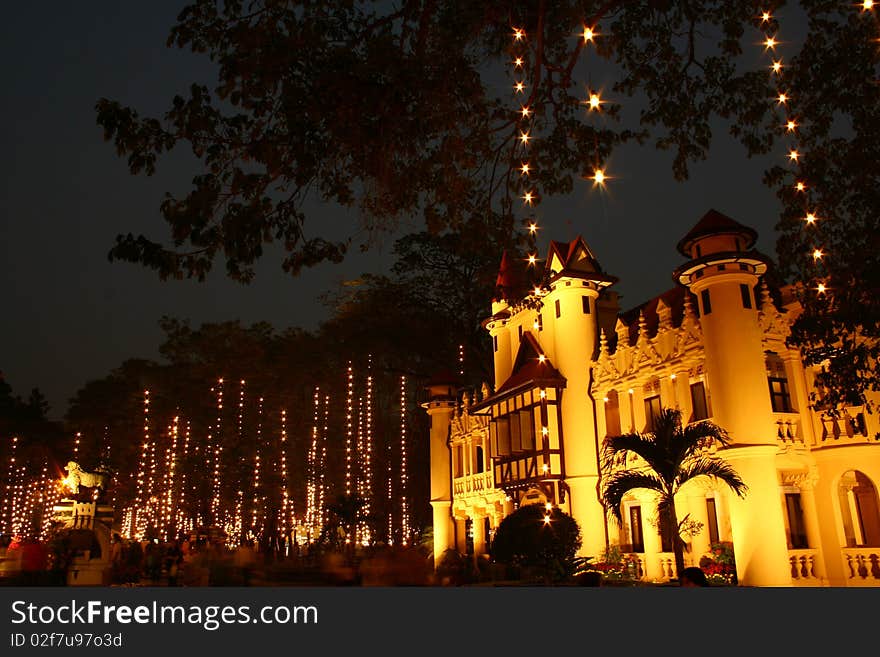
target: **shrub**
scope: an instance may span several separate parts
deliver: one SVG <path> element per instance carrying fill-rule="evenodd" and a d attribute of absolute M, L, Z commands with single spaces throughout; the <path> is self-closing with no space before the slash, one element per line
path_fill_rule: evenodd
<path fill-rule="evenodd" d="M 491 550 L 493 561 L 512 567 L 530 570 L 546 580 L 561 580 L 573 575 L 579 564 L 575 556 L 582 543 L 580 529 L 573 518 L 557 508 L 547 511 L 540 504 L 522 506 L 504 519 L 496 531 Z"/>

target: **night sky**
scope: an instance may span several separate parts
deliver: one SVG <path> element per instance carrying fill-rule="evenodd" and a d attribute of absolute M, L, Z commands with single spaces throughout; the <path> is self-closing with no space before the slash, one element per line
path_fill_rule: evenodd
<path fill-rule="evenodd" d="M 191 82 L 213 83 L 209 60 L 165 46 L 166 37 L 185 1 L 123 2 L 102 0 L 85 3 L 15 3 L 5 7 L 0 54 L 4 63 L 4 101 L 0 110 L 5 131 L 1 169 L 0 273 L 4 289 L 0 327 L 0 369 L 16 393 L 26 397 L 31 388 L 40 387 L 51 402 L 50 417 L 61 418 L 78 387 L 105 374 L 129 357 L 157 358 L 162 335 L 157 322 L 163 314 L 189 320 L 194 324 L 238 319 L 247 324 L 264 319 L 279 328 L 295 326 L 315 329 L 328 313 L 317 297 L 339 283 L 367 271 L 380 272 L 390 265 L 391 236 L 370 254 L 353 253 L 343 265 L 322 265 L 294 278 L 284 273 L 270 248 L 259 265 L 255 281 L 246 286 L 227 280 L 220 260 L 206 283 L 161 280 L 151 271 L 132 264 L 108 262 L 107 253 L 118 233 L 129 232 L 166 240 L 168 231 L 157 210 L 165 192 L 185 192 L 195 171 L 193 161 L 182 155 L 160 160 L 156 177 L 131 176 L 95 121 L 94 103 L 102 96 L 118 100 L 145 115 L 162 115 L 175 93 L 184 93 Z M 781 155 L 747 160 L 742 147 L 730 141 L 720 127 L 710 160 L 694 165 L 688 183 L 675 182 L 671 173 L 672 154 L 635 146 L 618 151 L 607 164 L 612 179 L 605 194 L 592 189 L 592 181 L 582 181 L 569 198 L 546 200 L 537 208 L 543 245 L 550 239 L 567 240 L 581 232 L 606 271 L 619 277 L 624 309 L 672 287 L 671 270 L 683 261 L 674 248 L 677 242 L 710 207 L 760 231 L 758 248 L 774 256 L 774 227 L 780 208 L 772 192 L 760 182 L 763 169 Z M 341 237 L 353 230 L 355 215 L 328 205 L 312 215 L 312 221 L 332 226 L 331 236 Z M 745 66 L 762 67 L 767 62 L 758 44 L 742 58 Z"/>

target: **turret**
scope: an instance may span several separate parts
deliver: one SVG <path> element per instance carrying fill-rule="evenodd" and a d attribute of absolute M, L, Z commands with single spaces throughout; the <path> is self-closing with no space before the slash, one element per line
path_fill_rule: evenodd
<path fill-rule="evenodd" d="M 428 381 L 425 387 L 427 399 L 422 405 L 430 417 L 430 502 L 433 509 L 434 544 L 434 564 L 438 566 L 443 552 L 455 545 L 454 527 L 451 512 L 452 497 L 451 474 L 451 462 L 448 442 L 451 420 L 456 407 L 457 379 L 451 372 L 441 372 Z"/>
<path fill-rule="evenodd" d="M 723 453 L 748 486 L 749 506 L 762 512 L 748 512 L 744 502 L 736 497 L 731 502 L 731 521 L 735 544 L 739 546 L 736 558 L 740 579 L 746 585 L 787 585 L 791 581 L 782 575 L 788 557 L 775 463 L 776 435 L 767 383 L 762 335 L 754 291 L 770 260 L 753 249 L 757 232 L 712 209 L 691 230 L 678 244 L 678 250 L 689 260 L 674 272 L 674 280 L 688 287 L 697 299 L 704 346 L 706 374 L 713 407 L 713 420 L 729 432 L 732 446 Z"/>
<path fill-rule="evenodd" d="M 604 547 L 604 533 L 595 529 L 604 525 L 603 510 L 596 497 L 596 486 L 599 474 L 594 412 L 589 395 L 591 362 L 598 355 L 599 337 L 596 302 L 601 291 L 618 280 L 604 273 L 585 241 L 579 237 L 569 243 L 552 242 L 546 264 L 545 283 L 546 293 L 542 299 L 542 308 L 545 348 L 567 383 L 562 399 L 562 428 L 565 475 L 570 497 L 569 504 L 570 512 L 585 532 L 583 550 L 584 554 L 598 554 Z"/>

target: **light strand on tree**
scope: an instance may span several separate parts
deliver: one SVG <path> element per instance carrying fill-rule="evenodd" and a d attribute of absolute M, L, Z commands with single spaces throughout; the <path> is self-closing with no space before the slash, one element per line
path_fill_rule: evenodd
<path fill-rule="evenodd" d="M 259 534 L 262 530 L 261 493 L 261 464 L 263 444 L 262 429 L 263 407 L 264 398 L 262 396 L 258 398 L 257 427 L 256 430 L 256 448 L 254 460 L 252 507 L 251 525 L 255 533 Z"/>
<path fill-rule="evenodd" d="M 221 377 L 218 381 L 216 401 L 217 413 L 214 426 L 212 450 L 213 467 L 212 482 L 211 515 L 214 526 L 223 526 L 221 514 L 222 454 L 223 449 L 222 440 L 223 381 Z"/>
<path fill-rule="evenodd" d="M 407 546 L 410 540 L 410 512 L 408 500 L 407 444 L 406 401 L 406 378 L 403 374 L 400 379 L 400 466 L 401 464 L 400 477 L 401 522 L 402 545 Z"/>

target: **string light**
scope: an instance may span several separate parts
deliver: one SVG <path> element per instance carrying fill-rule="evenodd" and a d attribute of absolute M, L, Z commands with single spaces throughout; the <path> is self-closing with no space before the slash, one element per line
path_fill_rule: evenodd
<path fill-rule="evenodd" d="M 520 137 L 519 136 L 520 141 L 523 145 L 527 145 L 530 139 L 530 137 L 529 133 L 525 132 L 521 132 Z"/>
<path fill-rule="evenodd" d="M 597 34 L 592 27 L 584 27 L 583 38 L 584 42 L 592 42 Z"/>
<path fill-rule="evenodd" d="M 775 73 L 780 73 L 782 68 L 783 68 L 783 64 L 781 60 L 775 60 L 771 65 L 771 70 Z"/>
<path fill-rule="evenodd" d="M 523 163 L 521 166 L 520 170 L 522 175 L 528 175 L 530 171 L 530 165 L 527 163 Z"/>
<path fill-rule="evenodd" d="M 406 383 L 406 377 L 402 375 L 400 378 L 400 440 L 401 462 L 400 483 L 401 511 L 401 523 L 402 545 L 407 546 L 410 539 L 410 514 L 408 500 L 407 446 L 406 401 L 407 392 Z"/>
<path fill-rule="evenodd" d="M 820 260 L 824 255 L 824 254 L 820 249 L 816 249 L 812 252 L 812 256 L 814 260 Z"/>
<path fill-rule="evenodd" d="M 587 104 L 591 110 L 599 110 L 601 105 L 603 102 L 600 97 L 598 93 L 590 93 L 588 100 L 583 103 Z"/>
<path fill-rule="evenodd" d="M 514 28 L 514 30 L 513 37 L 515 41 L 520 41 L 524 39 L 525 37 L 525 31 L 519 28 Z"/>
<path fill-rule="evenodd" d="M 531 115 L 532 111 L 528 106 L 522 106 L 520 112 L 523 118 L 527 118 Z"/>
<path fill-rule="evenodd" d="M 516 93 L 524 93 L 525 91 L 525 85 L 522 81 L 518 81 L 514 86 L 514 89 Z"/>
<path fill-rule="evenodd" d="M 785 125 L 787 133 L 788 132 L 794 132 L 796 129 L 798 125 L 796 121 L 794 120 L 788 120 Z"/>
<path fill-rule="evenodd" d="M 778 43 L 774 37 L 767 37 L 764 42 L 765 50 L 774 50 Z"/>
<path fill-rule="evenodd" d="M 781 93 L 778 95 L 777 102 L 779 104 L 783 104 L 787 103 L 789 99 L 786 93 Z"/>
<path fill-rule="evenodd" d="M 795 187 L 796 191 L 800 192 L 804 192 L 806 190 L 806 186 L 804 182 L 800 181 L 796 182 Z"/>
<path fill-rule="evenodd" d="M 594 185 L 604 186 L 606 181 L 608 177 L 603 169 L 600 168 L 595 170 L 591 178 L 594 182 Z"/>
<path fill-rule="evenodd" d="M 791 161 L 798 161 L 800 156 L 800 153 L 795 149 L 791 149 L 788 155 L 788 156 Z"/>
<path fill-rule="evenodd" d="M 812 225 L 817 219 L 817 217 L 812 213 L 807 213 L 804 220 L 805 220 L 807 224 Z"/>

